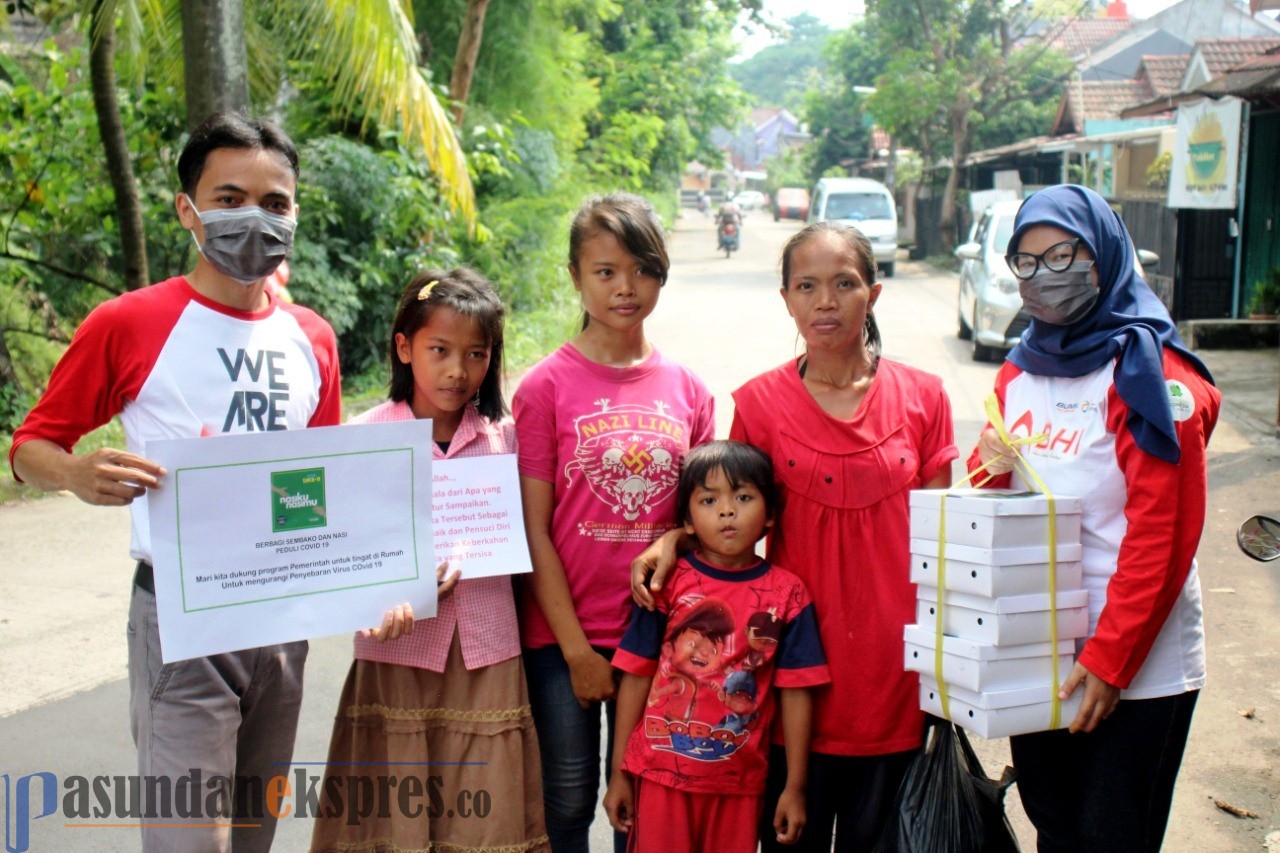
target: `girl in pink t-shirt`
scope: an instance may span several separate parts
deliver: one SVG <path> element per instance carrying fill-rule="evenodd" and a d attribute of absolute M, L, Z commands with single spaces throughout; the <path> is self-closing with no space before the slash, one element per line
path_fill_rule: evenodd
<path fill-rule="evenodd" d="M 507 576 L 469 579 L 442 578 L 446 563 L 440 567 L 439 607 L 436 617 L 416 622 L 407 603 L 389 611 L 381 627 L 355 636 L 355 655 L 336 714 L 323 789 L 312 838 L 311 851 L 464 849 L 546 851 L 538 749 L 530 712 L 511 583 Z M 390 399 L 352 420 L 353 424 L 431 418 L 435 460 L 515 453 L 515 435 L 501 391 L 504 306 L 490 283 L 470 269 L 420 273 L 402 294 L 392 329 Z M 502 806 L 484 817 L 443 807 L 480 790 Z M 371 815 L 360 810 L 359 795 L 368 798 L 385 782 L 392 793 Z M 394 800 L 407 789 L 420 793 Z"/>
<path fill-rule="evenodd" d="M 714 430 L 713 399 L 693 372 L 662 357 L 645 337 L 644 321 L 654 308 L 670 267 L 661 228 L 648 202 L 628 194 L 587 199 L 571 225 L 569 270 L 586 312 L 581 333 L 535 366 L 523 380 L 513 400 L 526 526 L 534 568 L 521 597 L 521 628 L 534 719 L 541 747 L 548 834 L 554 850 L 585 850 L 600 784 L 600 708 L 605 702 L 611 719 L 615 682 L 610 660 L 624 633 L 630 613 L 630 563 L 651 541 L 675 526 L 677 510 L 674 499 L 681 461 L 690 447 L 711 440 Z"/>

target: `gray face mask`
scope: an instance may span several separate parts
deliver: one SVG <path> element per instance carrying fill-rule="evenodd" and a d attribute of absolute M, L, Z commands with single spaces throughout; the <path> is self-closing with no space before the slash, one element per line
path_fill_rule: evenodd
<path fill-rule="evenodd" d="M 1099 288 L 1094 285 L 1090 273 L 1094 261 L 1077 261 L 1061 272 L 1055 272 L 1043 267 L 1030 279 L 1020 281 L 1019 288 L 1023 301 L 1023 308 L 1034 318 L 1042 322 L 1061 326 L 1070 325 L 1085 316 L 1099 298 Z"/>
<path fill-rule="evenodd" d="M 206 241 L 202 245 L 192 236 L 200 253 L 219 272 L 247 286 L 273 273 L 291 252 L 296 221 L 291 218 L 269 212 L 255 205 L 249 205 L 244 207 L 195 211 L 203 226 Z M 193 211 L 195 206 L 188 195 Z"/>

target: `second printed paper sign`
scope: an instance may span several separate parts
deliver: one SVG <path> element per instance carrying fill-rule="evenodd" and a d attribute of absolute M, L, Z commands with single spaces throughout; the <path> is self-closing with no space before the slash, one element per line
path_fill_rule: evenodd
<path fill-rule="evenodd" d="M 463 579 L 532 572 L 524 527 L 516 459 L 514 453 L 433 461 L 433 512 L 435 564 L 448 560 L 451 570 L 460 570 Z"/>

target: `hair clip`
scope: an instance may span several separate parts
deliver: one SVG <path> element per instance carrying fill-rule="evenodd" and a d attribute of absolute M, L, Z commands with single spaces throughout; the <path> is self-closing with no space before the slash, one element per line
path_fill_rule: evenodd
<path fill-rule="evenodd" d="M 417 301 L 422 301 L 428 299 L 432 290 L 439 282 L 438 280 L 432 280 L 421 288 L 417 296 Z"/>

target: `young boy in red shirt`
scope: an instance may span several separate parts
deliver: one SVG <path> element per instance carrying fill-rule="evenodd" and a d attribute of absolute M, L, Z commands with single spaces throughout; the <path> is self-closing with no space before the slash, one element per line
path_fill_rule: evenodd
<path fill-rule="evenodd" d="M 755 556 L 754 547 L 773 523 L 777 496 L 771 462 L 759 449 L 738 442 L 716 441 L 693 449 L 685 459 L 676 500 L 687 533 L 697 537 L 698 549 L 679 561 L 651 611 L 638 607 L 612 663 L 624 673 L 617 697 L 614 770 L 604 804 L 614 828 L 630 832 L 628 851 L 716 851 L 754 853 L 767 769 L 768 734 L 778 705 L 788 761 L 787 784 L 772 821 L 780 842 L 795 843 L 805 822 L 805 785 L 811 714 L 810 688 L 830 681 L 809 596 L 798 577 Z"/>

